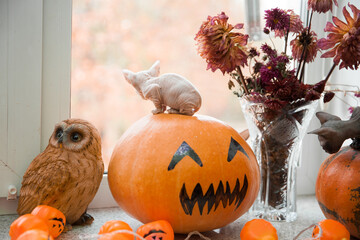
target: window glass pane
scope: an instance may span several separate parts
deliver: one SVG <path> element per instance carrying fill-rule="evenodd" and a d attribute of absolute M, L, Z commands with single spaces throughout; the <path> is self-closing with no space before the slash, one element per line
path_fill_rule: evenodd
<path fill-rule="evenodd" d="M 72 74 L 72 100 L 71 108 L 72 116 L 86 119 L 92 122 L 100 131 L 103 143 L 103 158 L 107 164 L 117 140 L 128 127 L 137 120 L 150 113 L 153 108 L 152 102 L 143 100 L 123 78 L 122 68 L 138 71 L 148 69 L 156 60 L 160 60 L 161 73 L 172 72 L 182 75 L 191 81 L 198 89 L 202 96 L 202 106 L 198 114 L 209 115 L 224 121 L 238 130 L 242 130 L 246 127 L 237 98 L 228 89 L 227 84 L 229 77 L 218 71 L 214 73 L 206 69 L 206 62 L 197 54 L 194 38 L 202 22 L 206 20 L 207 16 L 214 16 L 224 11 L 229 17 L 229 23 L 234 25 L 238 23 L 244 23 L 247 30 L 247 19 L 254 10 L 254 6 L 258 10 L 254 21 L 261 21 L 256 30 L 261 32 L 263 27 L 263 10 L 275 7 L 270 1 L 260 0 L 254 5 L 252 1 L 238 0 L 224 0 L 220 1 L 208 0 L 184 0 L 180 1 L 174 0 L 73 0 L 73 7 Z M 288 8 L 290 4 L 286 0 L 276 1 L 278 7 Z M 279 6 L 280 1 L 285 6 Z M 291 1 L 293 7 L 295 1 Z"/>

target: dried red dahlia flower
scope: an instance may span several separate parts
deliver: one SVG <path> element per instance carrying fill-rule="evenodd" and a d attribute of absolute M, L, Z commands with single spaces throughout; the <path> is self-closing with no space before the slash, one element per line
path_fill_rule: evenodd
<path fill-rule="evenodd" d="M 337 7 L 338 6 L 337 1 L 338 0 L 308 0 L 308 9 L 312 9 L 312 10 L 320 13 L 324 13 L 330 10 L 332 11 L 333 1 Z"/>
<path fill-rule="evenodd" d="M 296 33 L 300 33 L 303 29 L 303 23 L 301 20 L 299 15 L 295 14 L 296 13 L 292 10 L 287 10 L 287 14 L 289 14 L 290 18 L 289 32 Z M 278 37 L 284 37 L 285 33 L 284 31 L 279 30 L 275 30 L 275 36 Z"/>
<path fill-rule="evenodd" d="M 223 12 L 214 17 L 210 17 L 201 25 L 199 30 L 195 37 L 198 52 L 202 58 L 204 58 L 208 64 L 207 69 L 211 69 L 213 72 L 220 68 L 223 74 L 232 72 L 236 67 L 247 65 L 246 45 L 248 40 L 248 35 L 237 32 L 233 32 L 233 29 L 239 29 L 243 28 L 243 24 L 237 24 L 234 28 L 231 24 L 227 23 L 228 16 Z"/>
<path fill-rule="evenodd" d="M 330 32 L 327 37 L 319 40 L 318 45 L 320 49 L 325 50 L 332 48 L 331 50 L 325 53 L 321 57 L 325 58 L 334 57 L 333 61 L 336 65 L 340 63 L 340 69 L 343 68 L 357 69 L 360 63 L 360 10 L 350 3 L 349 6 L 353 13 L 353 18 L 350 14 L 346 9 L 346 7 L 343 8 L 343 14 L 346 20 L 346 23 L 340 20 L 336 17 L 333 17 L 333 21 L 335 25 L 329 22 L 327 24 L 323 31 Z"/>
<path fill-rule="evenodd" d="M 272 30 L 277 30 L 281 31 L 286 32 L 289 30 L 290 26 L 290 15 L 284 10 L 278 8 L 274 8 L 270 10 L 266 10 L 265 13 L 266 27 L 271 29 Z"/>
<path fill-rule="evenodd" d="M 273 80 L 265 87 L 267 92 L 271 94 L 273 97 L 278 99 L 282 101 L 291 101 L 297 99 L 293 97 L 299 94 L 295 94 L 299 89 L 300 88 L 298 80 L 294 77 L 293 78 L 289 78 L 281 80 Z"/>
<path fill-rule="evenodd" d="M 310 33 L 306 27 L 301 33 L 297 35 L 295 39 L 293 39 L 290 43 L 291 48 L 292 46 L 292 55 L 294 59 L 299 60 L 303 59 L 306 62 L 312 62 L 315 58 L 317 54 L 318 49 L 317 42 L 317 35 L 312 30 Z"/>

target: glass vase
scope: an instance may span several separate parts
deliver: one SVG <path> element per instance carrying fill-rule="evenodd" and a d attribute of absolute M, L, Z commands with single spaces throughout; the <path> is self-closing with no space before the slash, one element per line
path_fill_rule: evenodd
<path fill-rule="evenodd" d="M 258 196 L 250 211 L 253 216 L 271 221 L 285 221 L 290 222 L 295 220 L 297 216 L 296 209 L 296 169 L 299 165 L 302 141 L 310 121 L 314 114 L 319 100 L 310 101 L 300 100 L 289 103 L 282 107 L 274 109 L 274 105 L 270 105 L 271 103 L 261 98 L 249 97 L 245 97 L 240 98 L 242 108 L 249 130 L 250 137 L 249 143 L 253 150 L 257 159 L 260 169 L 261 184 Z"/>

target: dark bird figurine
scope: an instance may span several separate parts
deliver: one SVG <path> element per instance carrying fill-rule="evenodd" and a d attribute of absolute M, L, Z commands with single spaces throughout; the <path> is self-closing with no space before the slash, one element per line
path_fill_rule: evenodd
<path fill-rule="evenodd" d="M 47 205 L 58 209 L 65 215 L 67 224 L 67 231 L 72 228 L 68 224 L 80 224 L 84 225 L 92 223 L 93 219 L 90 215 L 86 213 L 87 207 L 94 197 L 99 187 L 103 175 L 104 167 L 101 155 L 101 139 L 98 130 L 91 124 L 85 120 L 77 119 L 69 119 L 61 122 L 56 125 L 46 149 L 33 160 L 24 174 L 22 184 L 17 211 L 19 215 L 30 213 L 37 205 Z"/>
<path fill-rule="evenodd" d="M 344 141 L 349 138 L 360 138 L 360 107 L 356 107 L 353 112 L 351 118 L 348 120 L 342 120 L 338 117 L 324 112 L 317 112 L 316 115 L 319 120 L 320 120 L 321 126 L 320 128 L 309 133 L 311 134 L 317 134 L 320 144 L 324 150 L 328 153 L 335 153 L 339 151 Z"/>

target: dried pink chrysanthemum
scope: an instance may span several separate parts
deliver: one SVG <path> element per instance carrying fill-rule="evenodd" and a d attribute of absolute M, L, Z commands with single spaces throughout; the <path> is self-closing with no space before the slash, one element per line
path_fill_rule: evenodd
<path fill-rule="evenodd" d="M 210 17 L 201 25 L 199 30 L 195 37 L 198 52 L 202 58 L 206 59 L 208 64 L 207 69 L 211 69 L 213 71 L 220 69 L 223 74 L 232 72 L 237 67 L 247 65 L 246 45 L 248 40 L 248 35 L 232 31 L 235 29 L 243 29 L 243 24 L 238 24 L 234 26 L 228 23 L 228 16 L 223 12 L 214 17 Z"/>
<path fill-rule="evenodd" d="M 294 77 L 290 78 L 288 78 L 281 80 L 272 80 L 265 88 L 267 93 L 269 93 L 274 97 L 280 100 L 285 101 L 290 101 L 294 100 L 294 93 L 299 87 L 299 81 Z"/>
<path fill-rule="evenodd" d="M 333 61 L 336 65 L 340 63 L 340 69 L 343 68 L 357 69 L 360 63 L 360 10 L 350 3 L 349 6 L 353 13 L 353 18 L 344 6 L 343 10 L 343 14 L 346 20 L 346 23 L 340 20 L 336 17 L 333 17 L 334 25 L 329 21 L 323 31 L 330 32 L 327 37 L 319 40 L 318 45 L 320 49 L 325 50 L 332 49 L 321 56 L 325 58 L 334 57 Z"/>
<path fill-rule="evenodd" d="M 265 13 L 266 27 L 272 30 L 276 30 L 286 32 L 289 30 L 290 26 L 290 16 L 285 10 L 277 8 L 274 8 L 270 10 L 266 10 Z"/>
<path fill-rule="evenodd" d="M 300 18 L 300 16 L 296 14 L 293 10 L 287 10 L 287 14 L 291 17 L 290 18 L 289 32 L 294 33 L 299 33 L 304 29 L 303 24 L 303 23 Z M 275 36 L 278 37 L 284 37 L 285 33 L 284 31 L 280 30 L 275 30 Z"/>
<path fill-rule="evenodd" d="M 299 60 L 303 60 L 306 62 L 312 62 L 315 58 L 317 54 L 318 49 L 317 42 L 317 38 L 315 32 L 311 31 L 310 32 L 305 28 L 301 33 L 297 35 L 295 39 L 293 39 L 290 43 L 291 48 L 292 46 L 292 55 L 294 59 Z"/>
<path fill-rule="evenodd" d="M 310 9 L 316 12 L 323 13 L 324 13 L 330 10 L 331 11 L 332 11 L 333 1 L 337 7 L 338 6 L 337 1 L 338 0 L 308 0 L 308 7 L 309 11 Z"/>

